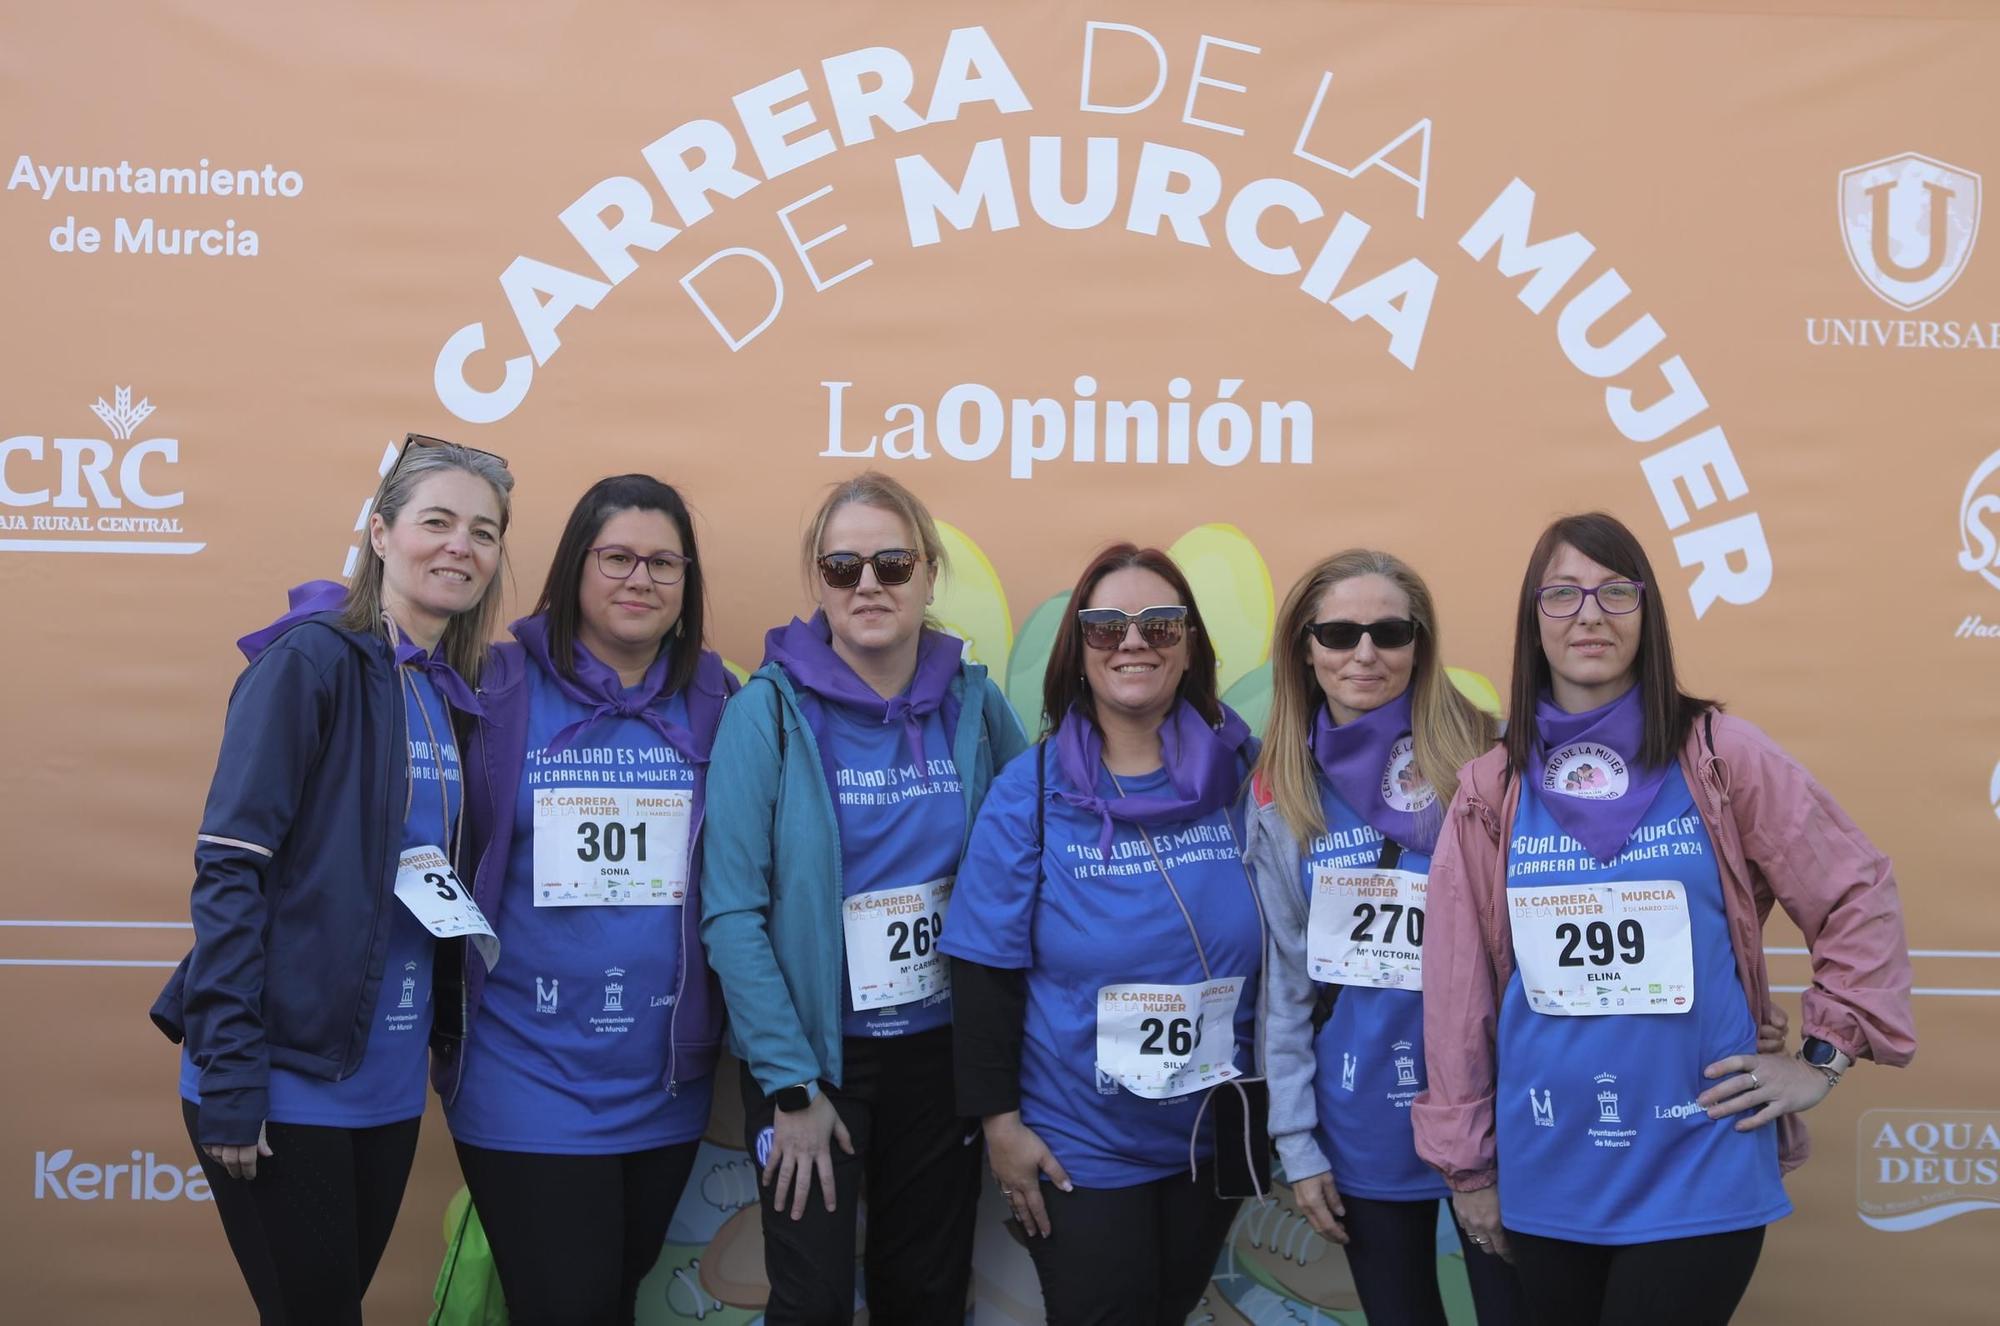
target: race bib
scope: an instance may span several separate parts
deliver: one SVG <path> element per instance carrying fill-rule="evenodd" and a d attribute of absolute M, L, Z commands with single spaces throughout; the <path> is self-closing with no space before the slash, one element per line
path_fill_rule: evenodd
<path fill-rule="evenodd" d="M 1389 989 L 1422 990 L 1422 946 L 1428 876 L 1403 870 L 1347 870 L 1315 866 L 1307 935 L 1308 973 L 1314 981 Z"/>
<path fill-rule="evenodd" d="M 681 906 L 687 893 L 692 791 L 683 789 L 584 787 L 549 787 L 534 790 L 534 905 L 538 907 L 593 906 Z"/>
<path fill-rule="evenodd" d="M 1687 1013 L 1694 1005 L 1691 922 L 1685 886 L 1677 880 L 1509 888 L 1507 892 L 1514 948 L 1529 1006 L 1536 1012 L 1562 1016 Z"/>
<path fill-rule="evenodd" d="M 500 946 L 492 928 L 466 886 L 460 880 L 443 848 L 427 845 L 402 851 L 395 886 L 395 894 L 431 935 L 446 939 L 469 936 L 484 960 L 489 971 L 496 967 Z"/>
<path fill-rule="evenodd" d="M 1101 1091 L 1109 1081 L 1143 1098 L 1158 1100 L 1186 1095 L 1242 1075 L 1236 1066 L 1234 1020 L 1245 978 L 1230 977 L 1191 985 L 1129 984 L 1100 987 L 1098 994 L 1096 1069 Z"/>
<path fill-rule="evenodd" d="M 937 947 L 954 882 L 949 876 L 920 885 L 866 892 L 844 900 L 843 919 L 852 1009 L 859 1012 L 927 999 L 949 991 L 949 969 L 945 955 Z"/>

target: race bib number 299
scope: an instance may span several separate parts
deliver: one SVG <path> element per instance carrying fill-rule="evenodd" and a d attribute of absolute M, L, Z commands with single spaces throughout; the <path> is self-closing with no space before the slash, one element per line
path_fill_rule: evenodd
<path fill-rule="evenodd" d="M 1678 881 L 1637 881 L 1599 884 L 1563 884 L 1507 889 L 1514 948 L 1530 1008 L 1539 1013 L 1561 1016 L 1609 1016 L 1633 1014 L 1680 1014 L 1692 1010 L 1694 998 L 1691 922 L 1685 885 Z"/>

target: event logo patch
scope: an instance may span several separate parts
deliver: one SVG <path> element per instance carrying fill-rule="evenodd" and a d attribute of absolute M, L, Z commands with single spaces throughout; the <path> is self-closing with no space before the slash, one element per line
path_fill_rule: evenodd
<path fill-rule="evenodd" d="M 1906 312 L 1921 308 L 1945 293 L 1964 271 L 1974 248 L 1981 209 L 1981 176 L 1918 153 L 1908 152 L 1845 170 L 1839 178 L 1838 200 L 1842 237 L 1854 269 L 1879 297 Z"/>
<path fill-rule="evenodd" d="M 1858 1213 L 1863 1222 L 1878 1230 L 1900 1232 L 1918 1229 L 1979 1210 L 2000 1210 L 2000 1110 L 1955 1110 L 1877 1109 L 1863 1112 L 1858 1125 Z"/>
<path fill-rule="evenodd" d="M 114 438 L 19 435 L 0 440 L 0 551 L 184 555 L 199 552 L 206 543 L 186 540 L 179 513 L 186 493 L 172 487 L 181 443 L 174 437 L 133 438 L 157 409 L 145 396 L 134 402 L 131 386 L 117 386 L 109 403 L 101 396 L 89 407 Z"/>
<path fill-rule="evenodd" d="M 1624 760 L 1608 746 L 1593 742 L 1577 742 L 1563 747 L 1551 754 L 1545 766 L 1541 787 L 1543 792 L 1594 800 L 1614 800 L 1623 796 L 1629 783 L 1628 769 Z"/>
<path fill-rule="evenodd" d="M 1423 811 L 1435 803 L 1437 794 L 1416 768 L 1412 736 L 1404 736 L 1392 746 L 1379 787 L 1384 800 L 1392 809 L 1410 813 Z"/>

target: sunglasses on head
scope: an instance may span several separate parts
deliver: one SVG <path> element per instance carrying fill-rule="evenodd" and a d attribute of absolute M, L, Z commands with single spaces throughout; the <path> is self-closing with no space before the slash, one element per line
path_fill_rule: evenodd
<path fill-rule="evenodd" d="M 1129 628 L 1136 626 L 1144 644 L 1155 649 L 1168 649 L 1181 642 L 1186 629 L 1188 610 L 1184 605 L 1150 606 L 1133 615 L 1117 609 L 1101 608 L 1080 610 L 1076 613 L 1085 647 L 1104 651 L 1115 650 L 1123 644 Z"/>
<path fill-rule="evenodd" d="M 489 457 L 504 469 L 508 468 L 508 462 L 498 454 L 431 436 L 407 432 L 404 443 L 390 472 L 398 470 L 413 448 L 456 447 L 461 450 L 477 455 Z"/>
<path fill-rule="evenodd" d="M 1385 619 L 1369 623 L 1339 620 L 1309 623 L 1304 628 L 1321 646 L 1333 650 L 1351 650 L 1357 647 L 1364 634 L 1370 638 L 1377 649 L 1388 650 L 1404 648 L 1413 643 L 1418 627 L 1414 619 Z"/>
<path fill-rule="evenodd" d="M 815 560 L 824 584 L 833 589 L 853 589 L 860 583 L 863 567 L 872 564 L 878 583 L 884 586 L 896 586 L 910 582 L 921 559 L 920 552 L 910 549 L 883 549 L 867 557 L 852 552 L 840 551 L 824 554 Z"/>

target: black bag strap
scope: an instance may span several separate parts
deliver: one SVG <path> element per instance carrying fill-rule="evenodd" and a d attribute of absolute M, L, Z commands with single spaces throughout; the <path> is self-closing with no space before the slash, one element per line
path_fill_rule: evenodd
<path fill-rule="evenodd" d="M 1318 984 L 1314 1005 L 1310 1015 L 1311 1032 L 1316 1036 L 1330 1018 L 1334 1010 L 1341 986 L 1335 983 Z M 1383 845 L 1376 864 L 1378 869 L 1388 870 L 1397 868 L 1403 853 L 1400 844 L 1385 835 L 1383 839 Z"/>
<path fill-rule="evenodd" d="M 1043 742 L 1036 745 L 1036 870 L 1038 895 L 1042 884 L 1043 862 L 1045 853 L 1046 753 L 1047 743 Z"/>

